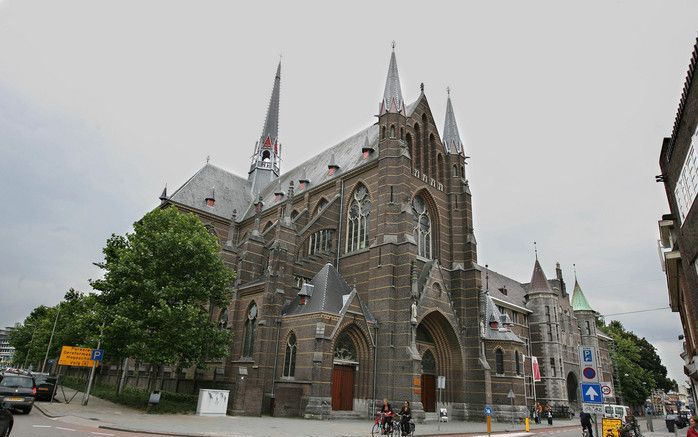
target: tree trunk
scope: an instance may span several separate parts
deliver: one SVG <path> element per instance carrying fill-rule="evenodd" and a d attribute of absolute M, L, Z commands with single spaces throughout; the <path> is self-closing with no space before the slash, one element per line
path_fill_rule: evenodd
<path fill-rule="evenodd" d="M 121 376 L 118 382 L 117 387 L 117 394 L 120 395 L 122 394 L 125 387 L 127 383 L 128 375 L 128 369 L 129 359 L 128 357 L 123 360 Z"/>

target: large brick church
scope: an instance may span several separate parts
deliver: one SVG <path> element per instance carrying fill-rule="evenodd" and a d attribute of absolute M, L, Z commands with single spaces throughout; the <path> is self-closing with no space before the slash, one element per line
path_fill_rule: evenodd
<path fill-rule="evenodd" d="M 418 418 L 446 407 L 453 420 L 482 415 L 483 405 L 492 405 L 498 417 L 525 416 L 534 399 L 555 406 L 579 409 L 579 344 L 597 346 L 603 380 L 613 380 L 609 355 L 610 339 L 596 330 L 596 313 L 590 306 L 576 280 L 571 301 L 558 263 L 553 279 L 548 280 L 536 258 L 530 282 L 523 284 L 479 265 L 472 215 L 472 198 L 465 169 L 466 159 L 449 94 L 443 132 L 439 132 L 422 85 L 420 95 L 410 103 L 404 102 L 394 47 L 377 118 L 364 129 L 291 170 L 282 170 L 279 128 L 281 65 L 277 69 L 265 122 L 245 178 L 208 163 L 173 193 L 161 194 L 161 207 L 174 207 L 195 213 L 220 240 L 222 259 L 237 272 L 233 297 L 227 308 L 215 309 L 221 327 L 235 332 L 228 358 L 212 365 L 207 377 L 231 391 L 229 411 L 234 414 L 266 414 L 320 418 L 353 414 L 365 417 L 383 397 L 396 404 L 409 399 Z M 530 356 L 537 357 L 543 378 L 533 386 Z M 437 376 L 445 376 L 445 389 L 437 396 Z M 514 392 L 514 408 L 507 395 Z"/>

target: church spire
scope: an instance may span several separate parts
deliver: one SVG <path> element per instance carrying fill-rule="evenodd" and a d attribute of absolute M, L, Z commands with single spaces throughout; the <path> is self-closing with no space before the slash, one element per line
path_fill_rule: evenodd
<path fill-rule="evenodd" d="M 459 133 L 454 113 L 450 95 L 450 88 L 447 88 L 447 93 L 448 95 L 443 137 L 443 142 L 449 154 L 463 154 L 463 145 Z"/>
<path fill-rule="evenodd" d="M 281 159 L 280 157 L 281 145 L 278 140 L 280 96 L 281 64 L 280 60 L 276 72 L 271 96 L 262 131 L 259 140 L 256 144 L 248 177 L 248 184 L 253 195 L 257 195 L 275 179 L 279 177 Z"/>
<path fill-rule="evenodd" d="M 395 53 L 395 42 L 393 41 L 392 46 L 392 50 L 383 98 L 381 102 L 380 102 L 379 115 L 382 115 L 386 113 L 400 113 L 404 115 L 404 101 L 402 96 L 401 87 Z"/>
<path fill-rule="evenodd" d="M 281 63 L 279 60 L 275 76 L 273 88 L 263 128 L 260 138 L 259 144 L 263 145 L 267 143 L 274 144 L 278 139 L 279 112 L 280 98 Z"/>

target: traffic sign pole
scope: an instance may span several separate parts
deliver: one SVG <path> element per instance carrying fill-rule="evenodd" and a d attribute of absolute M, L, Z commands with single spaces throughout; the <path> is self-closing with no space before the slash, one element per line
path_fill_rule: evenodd
<path fill-rule="evenodd" d="M 97 361 L 93 359 L 93 363 L 88 382 L 86 393 L 83 399 L 82 405 L 84 406 L 88 404 L 90 394 L 94 378 L 95 368 L 96 370 Z M 101 350 L 101 342 L 104 326 L 104 322 L 100 329 L 100 334 L 97 346 L 97 350 Z"/>

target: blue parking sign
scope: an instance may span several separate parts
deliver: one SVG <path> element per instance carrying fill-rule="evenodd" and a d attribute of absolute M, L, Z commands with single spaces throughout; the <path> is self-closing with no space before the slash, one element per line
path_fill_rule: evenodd
<path fill-rule="evenodd" d="M 96 361 L 100 361 L 100 363 L 103 359 L 104 351 L 103 349 L 92 349 L 91 354 L 91 360 Z"/>

